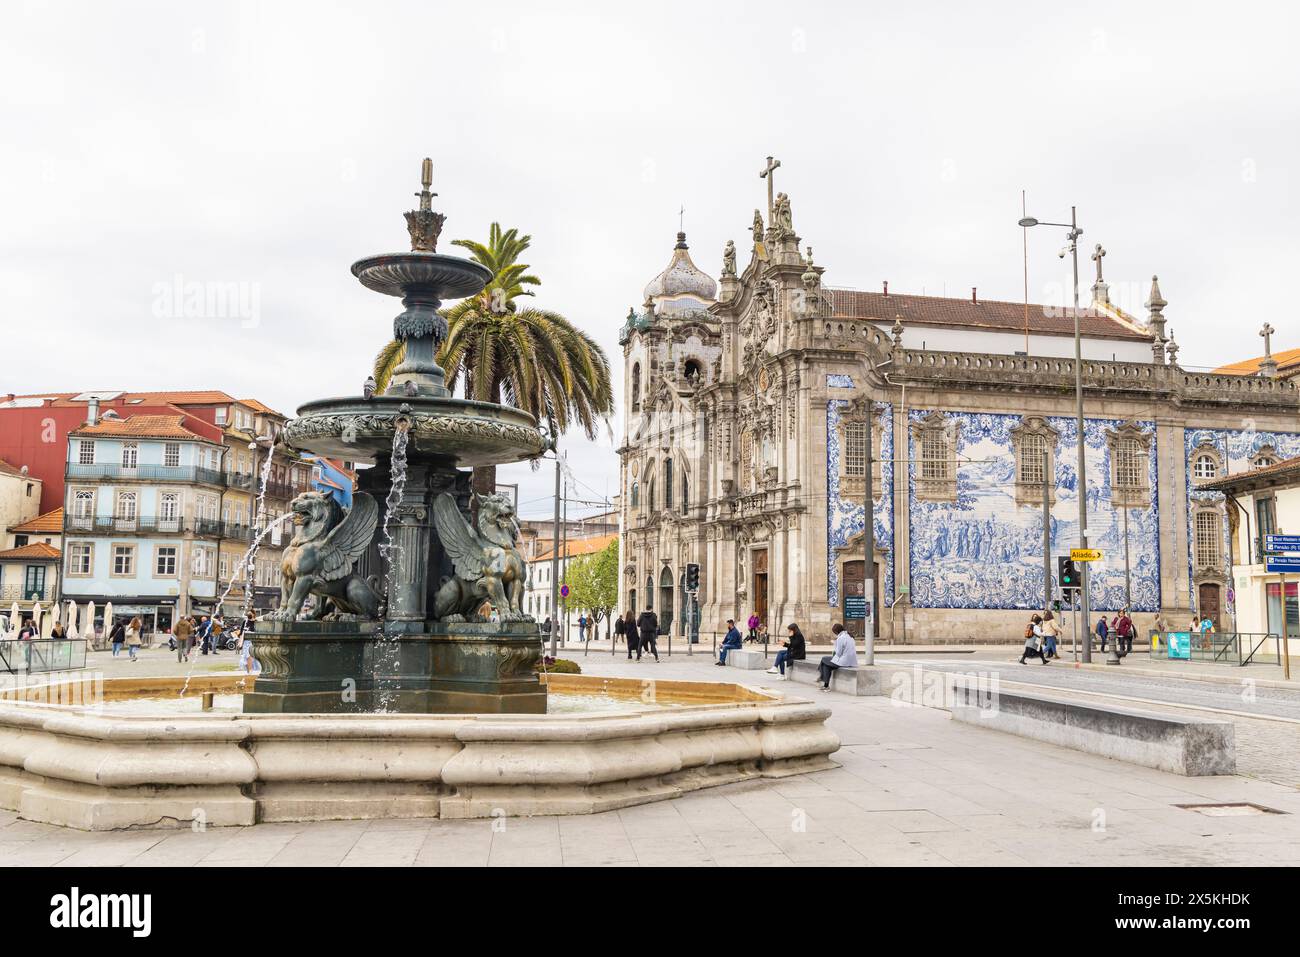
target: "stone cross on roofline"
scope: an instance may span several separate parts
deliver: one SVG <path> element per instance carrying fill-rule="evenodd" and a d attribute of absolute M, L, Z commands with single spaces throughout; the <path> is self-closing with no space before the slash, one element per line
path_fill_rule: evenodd
<path fill-rule="evenodd" d="M 1096 244 L 1094 252 L 1090 258 L 1096 263 L 1096 284 L 1103 284 L 1103 258 L 1108 254 L 1101 244 Z"/>
<path fill-rule="evenodd" d="M 781 166 L 781 161 L 768 156 L 765 168 L 760 173 L 760 178 L 764 178 L 767 182 L 768 214 L 768 222 L 772 222 L 774 215 L 774 171 Z"/>
<path fill-rule="evenodd" d="M 1279 363 L 1271 356 L 1271 337 L 1277 331 L 1267 321 L 1258 334 L 1264 339 L 1265 347 L 1265 355 L 1260 364 L 1260 373 L 1269 378 L 1276 378 Z"/>

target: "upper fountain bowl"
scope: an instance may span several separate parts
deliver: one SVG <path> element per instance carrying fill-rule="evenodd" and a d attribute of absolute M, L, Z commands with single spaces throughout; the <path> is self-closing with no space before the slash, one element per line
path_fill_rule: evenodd
<path fill-rule="evenodd" d="M 353 275 L 367 288 L 386 295 L 404 297 L 416 292 L 441 300 L 461 299 L 478 294 L 492 278 L 491 270 L 477 263 L 460 257 L 428 252 L 406 252 L 376 255 L 355 262 L 351 268 Z"/>
<path fill-rule="evenodd" d="M 406 429 L 411 455 L 435 456 L 461 467 L 514 463 L 540 456 L 549 447 L 546 437 L 536 428 L 536 420 L 527 413 L 509 406 L 449 397 L 375 395 L 369 399 L 359 397 L 323 399 L 300 406 L 297 417 L 287 422 L 281 438 L 292 449 L 353 461 L 373 462 L 391 452 L 395 431 Z"/>

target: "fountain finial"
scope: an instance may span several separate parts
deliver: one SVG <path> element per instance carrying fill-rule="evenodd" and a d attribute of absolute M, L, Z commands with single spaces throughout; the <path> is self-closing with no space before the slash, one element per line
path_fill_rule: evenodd
<path fill-rule="evenodd" d="M 436 252 L 436 246 L 446 215 L 432 211 L 431 198 L 439 194 L 430 192 L 432 181 L 432 159 L 427 157 L 423 159 L 421 179 L 423 190 L 416 194 L 420 200 L 419 209 L 405 213 L 413 252 Z"/>

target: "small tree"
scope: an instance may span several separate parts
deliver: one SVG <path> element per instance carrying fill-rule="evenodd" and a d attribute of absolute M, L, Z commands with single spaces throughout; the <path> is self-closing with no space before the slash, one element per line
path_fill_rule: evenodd
<path fill-rule="evenodd" d="M 618 542 L 616 538 L 599 552 L 584 556 L 571 562 L 566 572 L 565 582 L 570 588 L 569 602 L 570 606 L 589 612 L 596 624 L 603 620 L 607 622 L 607 637 L 609 633 L 608 620 L 613 613 L 618 599 Z"/>

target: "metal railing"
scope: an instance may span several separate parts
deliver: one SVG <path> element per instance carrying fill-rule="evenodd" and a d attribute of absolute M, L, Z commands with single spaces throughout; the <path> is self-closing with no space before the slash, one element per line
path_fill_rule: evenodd
<path fill-rule="evenodd" d="M 81 669 L 86 667 L 87 643 L 86 639 L 6 639 L 0 641 L 0 671 L 15 673 L 21 671 L 32 673 Z"/>
<path fill-rule="evenodd" d="M 185 520 L 179 517 L 131 516 L 78 516 L 74 515 L 65 517 L 64 525 L 65 531 L 93 533 L 130 533 L 173 534 L 185 532 Z"/>
<path fill-rule="evenodd" d="M 1176 661 L 1198 661 L 1236 666 L 1244 666 L 1252 664 L 1280 664 L 1278 648 L 1281 642 L 1280 636 L 1272 633 L 1236 633 L 1230 632 L 1190 633 L 1189 658 L 1168 658 L 1170 632 L 1159 633 L 1151 632 L 1151 653 L 1153 658 L 1160 657 Z"/>
<path fill-rule="evenodd" d="M 20 601 L 39 601 L 44 602 L 51 599 L 53 595 L 53 589 L 48 585 L 37 588 L 30 588 L 17 584 L 0 585 L 0 600 L 5 602 Z"/>
<path fill-rule="evenodd" d="M 65 470 L 65 479 L 79 481 L 99 481 L 132 480 L 166 483 L 194 483 L 221 486 L 226 485 L 226 475 L 220 471 L 194 466 L 178 466 L 174 467 L 154 465 L 123 466 L 119 464 L 100 464 L 68 463 Z"/>

